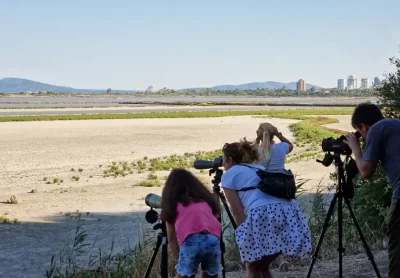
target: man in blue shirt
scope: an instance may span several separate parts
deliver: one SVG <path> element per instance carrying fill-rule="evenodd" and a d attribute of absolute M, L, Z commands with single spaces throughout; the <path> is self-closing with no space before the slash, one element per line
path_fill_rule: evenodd
<path fill-rule="evenodd" d="M 359 140 L 353 133 L 347 135 L 344 141 L 350 147 L 353 152 L 358 169 L 363 178 L 371 178 L 375 171 L 378 163 L 381 162 L 393 189 L 393 195 L 391 204 L 387 218 L 388 232 L 389 273 L 388 278 L 400 278 L 400 181 L 400 119 L 394 119 L 384 118 L 378 106 L 370 103 L 364 103 L 357 106 L 354 111 L 352 117 L 352 124 L 353 128 L 360 132 L 361 136 L 366 142 L 365 150 L 362 153 Z"/>

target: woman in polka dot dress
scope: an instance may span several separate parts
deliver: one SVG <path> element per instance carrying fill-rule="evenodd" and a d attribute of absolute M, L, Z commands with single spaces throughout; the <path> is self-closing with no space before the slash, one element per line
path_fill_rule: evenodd
<path fill-rule="evenodd" d="M 260 179 L 256 173 L 257 169 L 265 169 L 262 165 L 256 164 L 259 160 L 259 153 L 246 141 L 238 143 L 225 144 L 223 151 L 223 165 L 226 171 L 222 177 L 221 184 L 230 205 L 238 227 L 235 232 L 237 243 L 239 247 L 242 262 L 246 263 L 247 278 L 260 277 L 272 277 L 269 268 L 272 261 L 277 258 L 279 254 L 300 258 L 307 258 L 311 251 L 311 236 L 307 221 L 295 200 L 289 200 L 277 198 L 264 193 L 260 190 L 237 191 L 243 188 L 257 185 Z M 248 164 L 253 167 L 248 167 L 238 164 Z"/>

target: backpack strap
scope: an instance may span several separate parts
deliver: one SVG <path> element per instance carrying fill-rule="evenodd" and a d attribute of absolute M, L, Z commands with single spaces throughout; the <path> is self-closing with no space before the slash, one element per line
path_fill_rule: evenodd
<path fill-rule="evenodd" d="M 247 167 L 252 169 L 261 170 L 263 170 L 256 167 L 245 164 L 238 164 L 238 165 Z"/>
<path fill-rule="evenodd" d="M 251 190 L 258 189 L 258 187 L 256 186 L 252 186 L 254 187 L 248 187 L 237 190 L 238 192 L 242 192 Z"/>
<path fill-rule="evenodd" d="M 258 189 L 258 186 L 250 186 L 252 187 L 247 187 L 237 190 L 238 192 L 242 192 L 251 190 Z M 253 169 L 260 170 L 259 168 L 244 164 L 237 164 L 239 165 L 247 167 Z"/>

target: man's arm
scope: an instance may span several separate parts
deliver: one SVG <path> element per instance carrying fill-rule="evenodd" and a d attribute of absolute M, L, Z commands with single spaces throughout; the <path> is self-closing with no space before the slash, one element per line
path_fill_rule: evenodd
<path fill-rule="evenodd" d="M 364 179 L 370 179 L 373 175 L 375 172 L 377 165 L 377 163 L 369 161 L 363 160 L 363 154 L 360 145 L 358 145 L 358 149 L 356 146 L 353 151 L 353 152 L 357 166 L 358 169 L 361 175 Z"/>
<path fill-rule="evenodd" d="M 354 155 L 358 170 L 363 178 L 368 179 L 372 177 L 376 170 L 379 159 L 380 154 L 382 151 L 382 144 L 381 140 L 382 134 L 371 129 L 367 139 L 367 144 L 363 154 L 360 145 L 359 140 L 354 133 L 350 133 L 343 142 L 348 144 Z"/>

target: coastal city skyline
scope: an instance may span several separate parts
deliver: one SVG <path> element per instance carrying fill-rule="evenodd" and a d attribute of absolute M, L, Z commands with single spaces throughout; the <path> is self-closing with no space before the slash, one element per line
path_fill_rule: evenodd
<path fill-rule="evenodd" d="M 367 77 L 358 77 L 354 74 L 350 74 L 352 75 L 348 75 L 346 79 L 342 78 L 337 79 L 337 84 L 336 88 L 340 90 L 346 90 L 363 89 L 367 89 L 371 88 L 375 86 L 380 86 L 381 84 L 381 80 L 379 77 L 375 76 L 372 80 L 372 81 Z"/>
<path fill-rule="evenodd" d="M 0 78 L 0 94 L 9 93 L 19 93 L 32 94 L 45 92 L 64 93 L 69 92 L 82 93 L 99 92 L 103 91 L 108 94 L 115 92 L 154 92 L 170 90 L 181 91 L 191 90 L 197 91 L 201 91 L 205 89 L 210 89 L 216 91 L 247 90 L 262 89 L 277 90 L 282 89 L 295 90 L 305 92 L 309 90 L 326 89 L 352 90 L 355 89 L 369 89 L 373 87 L 380 86 L 381 82 L 380 78 L 375 77 L 371 82 L 369 78 L 359 78 L 352 74 L 347 77 L 347 79 L 338 78 L 336 86 L 324 87 L 314 84 L 307 83 L 305 79 L 300 78 L 299 80 L 285 83 L 284 82 L 274 81 L 255 82 L 240 84 L 232 84 L 218 85 L 210 87 L 174 88 L 169 88 L 165 87 L 160 89 L 154 89 L 153 85 L 148 86 L 146 90 L 138 90 L 134 88 L 126 89 L 115 88 L 113 89 L 109 87 L 105 88 L 75 88 L 69 87 L 64 84 L 49 84 L 27 79 L 15 78 Z"/>

